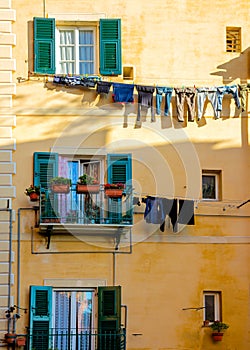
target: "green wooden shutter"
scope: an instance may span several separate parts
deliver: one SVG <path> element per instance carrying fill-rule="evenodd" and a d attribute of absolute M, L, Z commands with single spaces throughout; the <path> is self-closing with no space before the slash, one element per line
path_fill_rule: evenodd
<path fill-rule="evenodd" d="M 54 74 L 55 72 L 55 18 L 42 18 L 34 17 L 34 72 L 39 73 Z"/>
<path fill-rule="evenodd" d="M 101 19 L 100 22 L 100 74 L 105 75 L 117 75 L 121 74 L 122 67 L 121 60 L 121 19 Z"/>
<path fill-rule="evenodd" d="M 126 184 L 126 190 L 130 187 L 132 183 L 132 163 L 130 154 L 107 154 L 107 171 L 108 183 L 122 183 Z M 108 199 L 108 213 L 109 219 L 113 224 L 120 223 L 122 219 L 122 202 L 120 198 Z M 126 220 L 132 222 L 132 206 L 131 209 L 128 202 L 128 207 L 126 213 Z"/>
<path fill-rule="evenodd" d="M 58 172 L 58 154 L 56 153 L 44 152 L 35 152 L 34 155 L 33 159 L 34 163 L 34 185 L 36 186 L 40 186 L 44 189 L 48 189 L 50 181 L 50 179 L 57 176 Z"/>
<path fill-rule="evenodd" d="M 100 335 L 98 341 L 98 349 L 107 350 L 119 350 L 121 341 L 119 333 L 121 326 L 121 286 L 115 286 L 111 287 L 98 287 L 98 334 Z"/>
<path fill-rule="evenodd" d="M 50 185 L 50 180 L 58 175 L 58 153 L 42 152 L 35 152 L 33 156 L 34 166 L 33 164 L 34 178 L 34 186 L 40 186 L 41 192 L 45 192 L 45 196 L 42 197 L 40 203 L 40 219 L 42 222 L 44 218 L 52 218 L 56 217 L 56 214 L 58 210 L 58 204 L 57 197 L 53 193 L 49 194 L 48 190 Z"/>
<path fill-rule="evenodd" d="M 128 185 L 131 185 L 132 177 L 132 169 L 131 154 L 109 154 L 107 155 L 108 177 L 108 182 L 111 183 L 120 183 L 118 182 L 124 183 Z"/>
<path fill-rule="evenodd" d="M 30 335 L 29 348 L 39 350 L 47 350 L 50 346 L 50 342 L 49 335 L 52 328 L 52 287 L 46 286 L 30 286 L 30 321 L 29 325 L 30 329 Z"/>

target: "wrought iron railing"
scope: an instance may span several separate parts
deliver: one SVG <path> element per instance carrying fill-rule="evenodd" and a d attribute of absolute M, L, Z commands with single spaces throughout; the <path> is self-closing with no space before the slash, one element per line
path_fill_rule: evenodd
<path fill-rule="evenodd" d="M 108 224 L 131 225 L 133 221 L 133 199 L 131 186 L 126 186 L 119 198 L 116 193 L 116 198 L 106 194 L 103 184 L 99 186 L 98 191 L 92 193 L 89 187 L 89 192 L 83 193 L 78 193 L 76 189 L 76 185 L 72 185 L 68 193 L 58 193 L 54 192 L 50 189 L 42 190 L 40 194 L 40 223 L 52 223 L 75 224 L 80 224 L 84 225 L 89 224 Z"/>
<path fill-rule="evenodd" d="M 79 330 L 57 329 L 51 329 L 49 332 L 45 331 L 34 331 L 27 334 L 27 349 L 32 350 L 101 350 L 126 350 L 126 329 L 122 328 L 119 332 L 115 332 L 105 331 L 101 333 L 96 330 L 78 329 Z"/>

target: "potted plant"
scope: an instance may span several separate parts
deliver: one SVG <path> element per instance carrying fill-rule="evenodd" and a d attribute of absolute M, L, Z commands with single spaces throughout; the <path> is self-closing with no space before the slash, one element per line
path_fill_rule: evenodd
<path fill-rule="evenodd" d="M 215 321 L 209 326 L 213 331 L 212 336 L 214 341 L 221 341 L 224 333 L 222 332 L 225 330 L 230 327 L 229 326 L 229 325 L 220 321 Z"/>
<path fill-rule="evenodd" d="M 19 337 L 18 338 L 17 336 L 16 341 L 17 346 L 25 346 L 26 344 L 26 338 L 23 336 Z"/>
<path fill-rule="evenodd" d="M 104 185 L 104 188 L 105 196 L 111 198 L 118 198 L 122 197 L 123 192 L 125 187 L 126 186 L 122 183 L 110 184 L 108 183 Z"/>
<path fill-rule="evenodd" d="M 85 173 L 84 175 L 79 176 L 78 181 L 76 187 L 76 191 L 78 194 L 82 193 L 86 194 L 87 193 L 99 193 L 100 188 L 99 187 L 99 182 L 93 177 Z"/>
<path fill-rule="evenodd" d="M 71 179 L 62 177 L 55 177 L 50 180 L 51 190 L 55 193 L 66 193 L 66 194 L 70 192 L 71 183 Z"/>
<path fill-rule="evenodd" d="M 5 336 L 5 342 L 9 344 L 11 344 L 15 343 L 17 335 L 16 333 L 6 333 Z"/>
<path fill-rule="evenodd" d="M 35 186 L 31 184 L 28 188 L 26 188 L 24 193 L 25 193 L 28 197 L 29 195 L 30 201 L 37 201 L 39 198 L 40 192 L 40 188 L 39 186 Z"/>

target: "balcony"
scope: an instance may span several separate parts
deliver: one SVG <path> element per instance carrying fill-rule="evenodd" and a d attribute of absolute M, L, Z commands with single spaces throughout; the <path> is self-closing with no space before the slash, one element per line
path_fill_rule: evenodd
<path fill-rule="evenodd" d="M 98 332 L 98 330 L 80 329 L 71 330 L 65 329 L 51 329 L 49 333 L 46 331 L 39 330 L 31 332 L 30 334 L 26 335 L 29 346 L 30 349 L 45 350 L 51 349 L 72 350 L 126 350 L 126 329 L 122 328 L 119 332 L 112 332 L 108 331 Z"/>
<path fill-rule="evenodd" d="M 111 194 L 107 194 L 104 185 L 99 185 L 93 190 L 89 185 L 86 192 L 80 193 L 74 183 L 66 193 L 59 192 L 55 192 L 50 189 L 42 190 L 40 194 L 39 207 L 39 212 L 38 225 L 41 233 L 44 233 L 48 238 L 48 249 L 50 242 L 50 238 L 52 234 L 59 234 L 69 232 L 73 234 L 91 235 L 93 237 L 94 235 L 111 236 L 115 237 L 116 245 L 120 242 L 121 235 L 126 234 L 130 229 L 133 223 L 133 203 L 132 186 L 127 186 L 122 190 L 120 196 L 116 193 L 114 198 Z"/>

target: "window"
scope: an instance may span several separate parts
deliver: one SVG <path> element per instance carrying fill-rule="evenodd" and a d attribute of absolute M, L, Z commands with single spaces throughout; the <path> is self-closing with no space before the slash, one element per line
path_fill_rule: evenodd
<path fill-rule="evenodd" d="M 221 171 L 216 171 L 212 170 L 208 171 L 206 170 L 202 170 L 202 198 L 205 200 L 219 200 L 221 196 L 220 192 L 221 192 L 220 188 L 221 184 Z"/>
<path fill-rule="evenodd" d="M 218 321 L 216 320 L 221 321 L 221 292 L 211 292 L 205 291 L 203 294 L 204 312 L 203 320 L 211 322 Z"/>
<path fill-rule="evenodd" d="M 78 74 L 83 75 L 96 73 L 97 69 L 96 54 L 96 32 L 94 27 L 85 27 L 78 28 L 74 27 L 62 28 L 57 28 L 56 45 L 59 48 L 56 55 L 57 59 L 56 72 L 60 74 Z"/>
<path fill-rule="evenodd" d="M 43 286 L 31 286 L 30 291 L 30 349 L 45 350 L 51 348 L 61 350 L 71 350 L 75 349 L 88 350 L 93 350 L 97 348 L 97 341 L 102 350 L 119 350 L 123 340 L 121 336 L 121 287 L 98 287 L 98 294 L 96 289 L 91 288 L 87 289 L 82 288 L 66 289 Z"/>
<path fill-rule="evenodd" d="M 72 26 L 56 27 L 56 23 L 54 18 L 44 18 L 34 17 L 34 70 L 36 73 L 49 74 L 78 74 L 82 75 L 99 73 L 103 75 L 118 75 L 122 73 L 121 50 L 121 19 L 100 19 L 99 25 L 88 26 L 84 26 L 84 22 L 78 26 Z M 97 47 L 98 27 L 100 27 L 99 34 L 99 48 Z M 99 68 L 98 65 L 97 52 L 99 51 Z"/>
<path fill-rule="evenodd" d="M 226 30 L 226 51 L 229 52 L 241 52 L 241 28 L 239 27 L 227 27 Z"/>
<path fill-rule="evenodd" d="M 107 154 L 106 158 L 103 156 L 93 158 L 91 155 L 77 156 L 74 158 L 48 152 L 34 152 L 34 186 L 40 186 L 45 195 L 41 199 L 40 218 L 41 222 L 47 222 L 47 218 L 52 218 L 60 217 L 61 222 L 66 223 L 84 224 L 91 223 L 99 224 L 103 223 L 114 224 L 121 223 L 128 224 L 132 223 L 133 215 L 132 196 L 130 196 L 132 188 L 132 163 L 131 154 Z M 76 186 L 79 177 L 85 173 L 93 177 L 100 185 L 100 191 L 90 196 L 78 195 L 76 191 Z M 65 196 L 59 196 L 50 192 L 50 179 L 58 176 L 70 178 L 72 184 L 70 193 Z M 122 183 L 126 185 L 124 194 L 129 194 L 121 198 L 105 198 L 103 188 L 104 182 L 111 183 Z"/>

